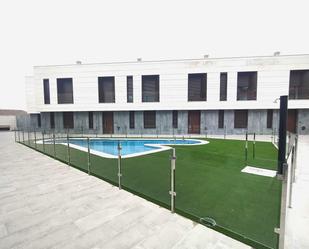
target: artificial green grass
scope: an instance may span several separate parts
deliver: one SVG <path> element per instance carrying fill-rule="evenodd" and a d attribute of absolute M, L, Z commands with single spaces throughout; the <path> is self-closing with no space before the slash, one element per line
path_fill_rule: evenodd
<path fill-rule="evenodd" d="M 193 146 L 176 146 L 176 212 L 189 217 L 193 220 L 204 223 L 200 218 L 210 217 L 214 219 L 217 225 L 213 228 L 253 246 L 259 248 L 277 248 L 278 235 L 274 233 L 274 228 L 279 226 L 281 182 L 275 178 L 253 175 L 240 172 L 247 165 L 275 170 L 277 166 L 277 151 L 271 143 L 263 142 L 256 142 L 255 149 L 255 158 L 253 158 L 253 143 L 249 142 L 248 147 L 247 162 L 245 158 L 245 142 L 236 140 L 207 139 L 210 143 L 205 145 Z M 122 159 L 122 187 L 166 207 L 170 206 L 170 160 L 171 150 L 138 157 Z M 118 168 L 117 160 L 104 158 L 91 154 L 91 174 L 95 175 L 116 185 L 118 184 Z M 71 148 L 70 152 L 71 164 L 87 173 L 87 153 Z M 56 158 L 67 163 L 68 159 L 67 147 L 63 145 L 56 145 Z M 47 144 L 44 152 L 53 156 L 53 145 Z M 38 149 L 42 152 L 42 145 L 37 145 Z"/>

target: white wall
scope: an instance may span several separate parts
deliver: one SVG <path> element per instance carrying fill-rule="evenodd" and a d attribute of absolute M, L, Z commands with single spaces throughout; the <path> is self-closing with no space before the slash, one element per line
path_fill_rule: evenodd
<path fill-rule="evenodd" d="M 275 99 L 282 95 L 288 95 L 289 87 L 289 71 L 295 69 L 309 69 L 309 55 L 296 55 L 291 56 L 232 58 L 163 61 L 120 63 L 91 64 L 75 65 L 43 66 L 34 67 L 34 75 L 33 80 L 28 78 L 26 83 L 29 112 L 72 111 L 90 111 L 111 110 L 115 111 L 128 110 L 182 110 L 197 109 L 201 110 L 224 109 L 279 109 L 279 103 L 274 103 Z M 258 71 L 257 101 L 237 101 L 237 73 L 241 71 Z M 187 102 L 187 78 L 189 73 L 207 73 L 207 102 Z M 141 75 L 160 74 L 160 103 L 141 103 Z M 115 91 L 116 103 L 98 103 L 98 76 L 115 76 Z M 57 104 L 57 98 L 56 79 L 63 77 L 73 77 L 74 104 Z M 220 72 L 228 72 L 228 92 L 227 101 L 219 101 L 219 88 Z M 133 75 L 134 97 L 134 103 L 126 103 L 126 75 Z M 44 106 L 43 91 L 43 78 L 50 78 L 50 90 L 51 104 Z M 309 108 L 309 100 L 290 100 L 288 108 Z"/>

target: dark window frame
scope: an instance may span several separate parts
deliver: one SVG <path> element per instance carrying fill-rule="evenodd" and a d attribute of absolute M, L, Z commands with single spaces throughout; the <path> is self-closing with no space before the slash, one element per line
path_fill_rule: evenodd
<path fill-rule="evenodd" d="M 135 111 L 130 111 L 129 114 L 129 128 L 131 129 L 135 129 Z"/>
<path fill-rule="evenodd" d="M 133 85 L 133 76 L 127 76 L 127 103 L 133 103 L 134 101 Z"/>
<path fill-rule="evenodd" d="M 221 73 L 220 74 L 220 101 L 227 101 L 227 86 L 228 76 L 227 72 L 223 72 Z"/>
<path fill-rule="evenodd" d="M 172 127 L 175 129 L 179 128 L 178 127 L 178 112 L 179 111 L 176 110 L 172 111 Z"/>
<path fill-rule="evenodd" d="M 257 100 L 258 82 L 258 72 L 256 71 L 244 71 L 242 72 L 238 72 L 237 75 L 237 101 L 255 101 Z"/>
<path fill-rule="evenodd" d="M 94 129 L 93 123 L 94 125 L 93 118 L 93 113 L 94 112 L 90 111 L 88 113 L 88 128 L 90 129 Z"/>
<path fill-rule="evenodd" d="M 156 111 L 144 111 L 143 113 L 144 129 L 156 129 Z"/>
<path fill-rule="evenodd" d="M 64 112 L 62 113 L 63 117 L 63 128 L 66 129 L 74 129 L 74 112 Z"/>
<path fill-rule="evenodd" d="M 304 100 L 309 99 L 309 69 L 304 69 L 300 70 L 290 70 L 289 83 L 289 99 L 294 100 Z"/>
<path fill-rule="evenodd" d="M 188 85 L 187 83 L 188 91 L 188 102 L 201 101 L 207 101 L 207 73 L 191 73 L 189 74 L 188 75 Z"/>
<path fill-rule="evenodd" d="M 115 77 L 113 76 L 100 76 L 102 77 L 98 77 L 98 102 L 101 103 L 115 103 Z M 111 86 L 106 85 L 109 84 L 112 83 Z M 108 89 L 109 88 L 111 89 Z"/>
<path fill-rule="evenodd" d="M 50 104 L 50 92 L 49 79 L 43 79 L 43 90 L 44 100 L 44 104 Z"/>
<path fill-rule="evenodd" d="M 267 127 L 268 129 L 272 129 L 273 127 L 273 111 L 272 109 L 268 109 L 267 112 Z"/>
<path fill-rule="evenodd" d="M 218 113 L 218 128 L 220 129 L 224 128 L 224 113 L 225 115 L 224 110 L 219 110 Z"/>
<path fill-rule="evenodd" d="M 154 102 L 160 102 L 160 75 L 142 75 L 142 102 L 149 102 L 147 103 Z M 146 81 L 154 81 L 154 85 L 153 86 Z"/>
<path fill-rule="evenodd" d="M 58 104 L 74 104 L 74 100 L 73 83 L 73 78 L 57 78 L 57 98 Z"/>
<path fill-rule="evenodd" d="M 239 129 L 247 129 L 248 127 L 248 110 L 234 110 L 234 128 Z"/>

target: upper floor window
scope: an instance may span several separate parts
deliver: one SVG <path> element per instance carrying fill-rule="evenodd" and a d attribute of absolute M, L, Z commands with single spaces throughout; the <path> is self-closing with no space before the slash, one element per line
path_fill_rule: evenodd
<path fill-rule="evenodd" d="M 134 111 L 130 111 L 129 114 L 129 127 L 130 129 L 134 129 L 135 127 L 135 112 Z"/>
<path fill-rule="evenodd" d="M 290 72 L 289 92 L 289 99 L 309 99 L 309 70 L 293 70 L 291 71 Z"/>
<path fill-rule="evenodd" d="M 218 115 L 218 128 L 224 128 L 224 110 L 219 110 Z"/>
<path fill-rule="evenodd" d="M 220 73 L 220 101 L 226 101 L 227 99 L 227 73 Z"/>
<path fill-rule="evenodd" d="M 93 129 L 93 112 L 88 112 L 88 125 L 89 129 Z"/>
<path fill-rule="evenodd" d="M 172 124 L 173 128 L 178 128 L 178 111 L 173 111 L 172 114 Z"/>
<path fill-rule="evenodd" d="M 144 111 L 144 126 L 145 130 L 147 128 L 156 128 L 156 112 L 154 111 Z"/>
<path fill-rule="evenodd" d="M 195 73 L 193 74 L 188 74 L 188 101 L 206 101 L 207 91 L 207 74 L 205 73 Z"/>
<path fill-rule="evenodd" d="M 43 83 L 44 97 L 44 104 L 50 104 L 50 92 L 49 83 L 49 79 L 43 79 Z"/>
<path fill-rule="evenodd" d="M 238 72 L 237 83 L 237 100 L 256 100 L 257 94 L 257 72 Z"/>
<path fill-rule="evenodd" d="M 99 103 L 115 103 L 115 78 L 113 77 L 99 77 L 98 80 L 99 101 Z"/>
<path fill-rule="evenodd" d="M 128 103 L 132 103 L 133 101 L 133 76 L 127 76 L 127 101 Z"/>
<path fill-rule="evenodd" d="M 74 119 L 73 112 L 63 112 L 63 127 L 66 129 L 73 129 L 74 127 Z"/>
<path fill-rule="evenodd" d="M 58 78 L 57 81 L 57 90 L 58 104 L 72 104 L 73 102 L 73 82 L 72 78 Z"/>
<path fill-rule="evenodd" d="M 142 78 L 142 102 L 159 102 L 159 84 L 160 80 L 159 79 L 159 75 L 143 75 Z"/>
<path fill-rule="evenodd" d="M 235 110 L 234 113 L 234 128 L 247 128 L 248 126 L 248 110 Z"/>

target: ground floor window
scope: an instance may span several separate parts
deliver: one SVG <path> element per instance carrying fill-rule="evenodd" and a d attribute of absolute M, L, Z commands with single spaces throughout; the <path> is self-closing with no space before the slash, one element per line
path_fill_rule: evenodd
<path fill-rule="evenodd" d="M 156 128 L 156 112 L 154 111 L 144 111 L 144 127 L 145 129 Z"/>
<path fill-rule="evenodd" d="M 248 124 L 248 110 L 235 110 L 234 113 L 234 128 L 247 128 Z"/>
<path fill-rule="evenodd" d="M 55 128 L 55 119 L 54 112 L 51 112 L 50 115 L 50 128 L 53 129 Z"/>
<path fill-rule="evenodd" d="M 218 115 L 218 128 L 224 128 L 224 110 L 219 110 Z"/>
<path fill-rule="evenodd" d="M 74 119 L 73 112 L 63 112 L 63 127 L 66 129 L 73 129 L 74 127 Z"/>
<path fill-rule="evenodd" d="M 93 112 L 89 112 L 88 115 L 88 121 L 89 129 L 93 129 Z"/>
<path fill-rule="evenodd" d="M 134 111 L 130 111 L 129 114 L 129 127 L 130 129 L 134 129 L 135 127 L 135 112 Z"/>
<path fill-rule="evenodd" d="M 267 110 L 267 128 L 270 128 L 271 129 L 273 125 L 273 111 L 274 110 L 271 109 Z"/>
<path fill-rule="evenodd" d="M 37 114 L 37 124 L 40 129 L 41 126 L 41 114 Z"/>
<path fill-rule="evenodd" d="M 178 128 L 178 111 L 173 111 L 172 116 L 172 124 L 173 128 Z"/>

